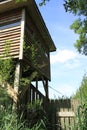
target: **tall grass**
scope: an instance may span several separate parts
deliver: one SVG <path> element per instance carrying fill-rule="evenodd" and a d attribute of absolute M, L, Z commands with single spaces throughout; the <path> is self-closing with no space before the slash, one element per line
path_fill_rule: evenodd
<path fill-rule="evenodd" d="M 29 117 L 29 121 L 27 118 L 26 121 L 23 117 L 23 113 L 20 117 L 18 116 L 16 111 L 11 110 L 11 108 L 6 109 L 3 107 L 0 108 L 0 130 L 44 130 L 48 129 L 46 127 L 46 119 L 43 109 L 40 105 L 40 104 L 39 100 L 38 102 L 28 105 L 28 114 L 31 114 L 27 116 Z"/>

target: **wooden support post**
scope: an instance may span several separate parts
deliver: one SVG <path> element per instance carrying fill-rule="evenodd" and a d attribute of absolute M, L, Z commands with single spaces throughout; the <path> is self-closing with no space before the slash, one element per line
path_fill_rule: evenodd
<path fill-rule="evenodd" d="M 51 75 L 50 64 L 49 66 L 49 75 L 51 81 Z M 50 63 L 50 53 L 48 51 L 48 57 Z"/>
<path fill-rule="evenodd" d="M 21 27 L 21 33 L 20 46 L 20 50 L 19 59 L 23 59 L 23 47 L 24 37 L 24 33 L 25 19 L 25 9 L 23 9 L 22 12 Z M 19 85 L 20 75 L 21 65 L 19 60 L 18 63 L 16 65 L 15 75 L 14 88 L 17 93 L 18 93 Z"/>
<path fill-rule="evenodd" d="M 24 38 L 24 34 L 25 22 L 25 8 L 24 10 L 23 8 L 22 13 L 21 26 L 21 33 L 20 46 L 20 50 L 19 59 L 23 59 L 23 46 Z"/>
<path fill-rule="evenodd" d="M 20 46 L 19 59 L 18 63 L 16 64 L 15 75 L 14 85 L 14 89 L 17 94 L 19 94 L 19 84 L 21 73 L 21 65 L 20 60 L 23 59 L 23 46 L 24 38 L 24 34 L 25 20 L 25 9 L 23 9 L 22 12 L 21 25 L 21 33 L 20 42 Z M 16 106 L 15 105 L 15 104 L 13 104 L 13 108 L 14 110 Z M 18 104 L 18 99 L 17 98 L 17 102 Z M 17 104 L 16 104 L 16 105 L 17 105 Z"/>
<path fill-rule="evenodd" d="M 44 103 L 44 107 L 47 112 L 47 107 L 48 109 L 47 105 L 48 106 L 49 97 L 48 84 L 48 80 L 46 79 L 45 81 L 43 77 L 42 77 L 43 86 L 45 91 L 45 98 L 46 96 Z"/>
<path fill-rule="evenodd" d="M 45 80 L 45 82 L 43 77 L 42 76 L 43 87 L 44 85 L 45 95 L 47 99 L 49 99 L 49 95 L 48 88 L 48 80 Z"/>
<path fill-rule="evenodd" d="M 49 99 L 49 95 L 48 84 L 48 80 L 46 80 L 46 86 L 45 84 L 46 88 L 46 98 Z"/>
<path fill-rule="evenodd" d="M 17 94 L 18 95 L 19 91 L 19 85 L 21 72 L 21 65 L 19 61 L 16 65 L 15 72 L 14 87 L 14 89 Z M 17 105 L 18 101 L 18 97 L 17 98 L 16 104 L 14 103 L 13 104 L 13 108 L 14 110 L 16 106 L 17 107 L 16 105 Z"/>
<path fill-rule="evenodd" d="M 36 88 L 38 91 L 38 78 L 36 78 Z"/>
<path fill-rule="evenodd" d="M 14 86 L 14 90 L 18 93 L 19 86 L 20 74 L 20 64 L 19 61 L 16 65 L 15 74 Z"/>
<path fill-rule="evenodd" d="M 36 88 L 38 91 L 38 78 L 36 78 Z M 36 91 L 36 100 L 38 97 L 38 95 Z"/>

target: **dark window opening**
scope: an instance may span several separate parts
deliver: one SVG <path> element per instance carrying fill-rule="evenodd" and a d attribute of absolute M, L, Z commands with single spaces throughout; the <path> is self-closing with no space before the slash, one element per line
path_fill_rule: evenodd
<path fill-rule="evenodd" d="M 0 25 L 0 30 L 6 29 L 20 25 L 20 21 L 17 21 L 13 23 L 9 23 L 2 25 Z"/>
<path fill-rule="evenodd" d="M 0 2 L 3 2 L 8 0 L 0 0 Z"/>
<path fill-rule="evenodd" d="M 0 2 L 2 2 L 3 3 L 4 2 L 8 2 L 12 0 L 0 0 Z"/>

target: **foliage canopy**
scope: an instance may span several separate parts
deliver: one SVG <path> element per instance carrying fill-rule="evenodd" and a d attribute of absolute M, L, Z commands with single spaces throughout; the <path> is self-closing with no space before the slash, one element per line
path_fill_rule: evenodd
<path fill-rule="evenodd" d="M 87 98 L 87 76 L 86 73 L 83 77 L 81 85 L 74 96 L 75 99 L 80 99 L 84 102 Z"/>
<path fill-rule="evenodd" d="M 85 54 L 83 55 L 87 55 L 87 0 L 65 0 L 64 6 L 67 13 L 68 12 L 72 13 L 77 16 L 78 16 L 78 19 L 74 21 L 75 22 L 71 25 L 71 29 L 73 29 L 75 33 L 79 35 L 79 39 L 76 41 L 75 46 L 79 52 L 80 53 Z"/>

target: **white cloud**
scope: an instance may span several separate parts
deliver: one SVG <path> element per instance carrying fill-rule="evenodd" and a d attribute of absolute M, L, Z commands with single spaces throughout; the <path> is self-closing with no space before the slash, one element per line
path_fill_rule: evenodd
<path fill-rule="evenodd" d="M 59 63 L 63 63 L 67 62 L 71 60 L 73 60 L 77 58 L 77 54 L 71 50 L 63 49 L 64 50 L 59 50 L 55 53 L 57 54 L 51 55 L 51 62 L 52 64 L 58 62 Z"/>

